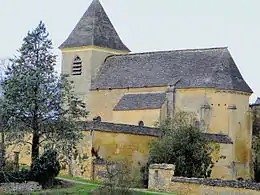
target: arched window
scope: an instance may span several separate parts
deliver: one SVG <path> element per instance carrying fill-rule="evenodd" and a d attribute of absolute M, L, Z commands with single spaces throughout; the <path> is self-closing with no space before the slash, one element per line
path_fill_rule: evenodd
<path fill-rule="evenodd" d="M 144 122 L 143 121 L 139 121 L 138 125 L 142 127 L 144 126 Z"/>
<path fill-rule="evenodd" d="M 97 116 L 92 119 L 94 120 L 92 121 L 101 122 L 101 117 L 99 116 Z"/>
<path fill-rule="evenodd" d="M 78 56 L 77 55 L 74 59 L 72 67 L 72 75 L 81 75 L 82 71 L 82 61 L 80 57 Z"/>

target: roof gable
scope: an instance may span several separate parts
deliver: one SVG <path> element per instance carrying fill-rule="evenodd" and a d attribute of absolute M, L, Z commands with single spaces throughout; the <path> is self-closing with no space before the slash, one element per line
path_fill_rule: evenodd
<path fill-rule="evenodd" d="M 251 89 L 244 80 L 237 67 L 231 55 L 226 47 L 222 48 L 197 49 L 189 50 L 181 50 L 157 52 L 152 52 L 136 54 L 116 55 L 108 57 L 105 62 L 96 79 L 92 85 L 92 89 L 123 88 L 136 88 L 162 86 L 168 86 L 175 80 L 179 80 L 175 88 L 213 88 L 227 90 L 237 90 L 252 93 Z"/>
<path fill-rule="evenodd" d="M 68 48 L 86 46 L 92 46 L 90 45 L 96 46 L 118 50 L 125 51 L 130 51 L 124 44 L 121 40 L 102 6 L 99 0 L 93 0 L 93 1 L 76 26 L 67 39 L 59 48 Z"/>
<path fill-rule="evenodd" d="M 165 93 L 140 93 L 138 94 L 127 94 L 123 96 L 114 108 L 114 110 L 118 110 L 116 111 L 123 110 L 133 110 L 152 109 L 160 109 L 165 100 Z"/>

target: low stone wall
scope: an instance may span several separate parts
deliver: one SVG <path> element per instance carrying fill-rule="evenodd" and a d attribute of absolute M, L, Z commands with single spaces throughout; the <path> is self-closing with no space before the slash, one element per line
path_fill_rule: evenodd
<path fill-rule="evenodd" d="M 171 183 L 171 179 L 174 174 L 174 172 L 175 166 L 171 164 L 151 164 L 149 168 L 149 175 L 148 186 L 154 190 L 160 190 L 167 191 Z"/>
<path fill-rule="evenodd" d="M 40 184 L 36 182 L 29 182 L 25 183 L 1 183 L 0 186 L 0 194 L 7 193 L 20 193 L 31 192 L 38 191 L 42 190 L 42 186 Z"/>
<path fill-rule="evenodd" d="M 152 190 L 160 190 L 170 192 L 174 192 L 178 194 L 199 195 L 260 195 L 260 184 L 251 182 L 241 181 L 214 179 L 184 178 L 186 177 L 174 177 L 174 166 L 165 164 L 154 164 L 149 167 L 149 184 L 148 188 Z"/>
<path fill-rule="evenodd" d="M 96 160 L 93 160 L 92 168 L 93 167 L 92 179 L 96 181 L 104 181 L 107 177 L 107 169 L 111 169 L 115 168 L 116 164 L 111 162 L 109 162 L 102 160 L 94 159 Z"/>

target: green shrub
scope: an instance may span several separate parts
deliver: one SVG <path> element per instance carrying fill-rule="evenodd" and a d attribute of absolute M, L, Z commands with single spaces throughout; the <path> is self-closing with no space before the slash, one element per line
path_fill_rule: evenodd
<path fill-rule="evenodd" d="M 57 152 L 54 150 L 48 150 L 41 156 L 34 161 L 33 162 L 31 165 L 31 172 L 33 180 L 40 183 L 43 187 L 50 187 L 54 184 L 54 180 L 57 175 L 59 174 L 60 168 L 61 168 L 58 160 L 57 159 Z"/>
<path fill-rule="evenodd" d="M 23 171 L 14 171 L 10 172 L 12 171 L 7 172 L 9 171 L 4 171 L 0 172 L 0 183 L 7 183 L 9 182 L 20 183 L 28 181 L 32 181 L 32 175 L 30 171 L 26 170 L 21 170 Z"/>
<path fill-rule="evenodd" d="M 205 178 L 210 177 L 211 171 L 214 165 L 211 155 L 213 149 L 208 141 L 204 137 L 202 130 L 195 125 L 197 121 L 196 116 L 192 113 L 181 112 L 177 112 L 173 119 L 168 119 L 160 123 L 160 129 L 162 133 L 161 138 L 154 140 L 150 143 L 149 157 L 148 164 L 161 163 L 174 164 L 176 167 L 175 172 L 175 176 L 194 177 Z M 144 170 L 143 173 L 149 173 Z M 203 128 L 203 125 L 200 126 Z"/>

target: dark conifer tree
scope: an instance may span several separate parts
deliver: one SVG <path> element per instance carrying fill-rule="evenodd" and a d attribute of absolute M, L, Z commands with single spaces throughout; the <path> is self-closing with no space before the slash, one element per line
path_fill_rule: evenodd
<path fill-rule="evenodd" d="M 65 76 L 58 76 L 54 69 L 56 62 L 56 57 L 52 52 L 52 42 L 49 38 L 49 35 L 43 22 L 41 22 L 36 28 L 28 33 L 24 39 L 21 47 L 18 51 L 19 55 L 15 57 L 11 60 L 11 64 L 6 71 L 6 77 L 2 84 L 4 97 L 12 111 L 13 122 L 12 123 L 12 133 L 13 131 L 16 139 L 24 140 L 25 136 L 32 135 L 31 140 L 26 143 L 31 143 L 31 157 L 33 162 L 39 155 L 39 148 L 42 146 L 55 148 L 66 151 L 76 144 L 81 137 L 81 133 L 76 126 L 76 121 L 81 118 L 87 115 L 85 104 L 80 101 L 73 93 L 71 82 L 68 81 Z"/>

